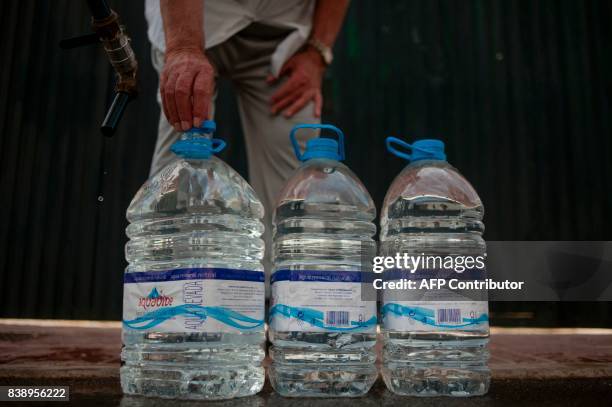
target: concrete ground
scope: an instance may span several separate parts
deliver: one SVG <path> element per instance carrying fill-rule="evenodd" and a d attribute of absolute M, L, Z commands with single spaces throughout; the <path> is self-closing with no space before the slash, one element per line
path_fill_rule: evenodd
<path fill-rule="evenodd" d="M 612 406 L 612 329 L 550 329 L 492 328 L 491 353 L 492 386 L 488 396 L 467 399 L 430 398 L 424 399 L 397 397 L 386 391 L 382 382 L 378 382 L 368 396 L 357 399 L 285 399 L 275 394 L 267 383 L 263 393 L 253 397 L 222 402 L 208 403 L 217 406 L 315 406 L 320 407 L 413 405 L 417 406 L 450 405 L 604 405 Z M 0 320 L 0 385 L 69 385 L 71 394 L 70 405 L 170 406 L 204 404 L 160 401 L 122 396 L 119 381 L 120 325 L 113 322 Z"/>

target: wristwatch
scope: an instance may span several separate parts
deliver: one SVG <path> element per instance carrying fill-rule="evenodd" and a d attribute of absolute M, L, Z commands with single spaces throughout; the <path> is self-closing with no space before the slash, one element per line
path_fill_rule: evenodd
<path fill-rule="evenodd" d="M 333 60 L 333 53 L 331 48 L 320 41 L 314 38 L 310 38 L 307 43 L 309 45 L 316 49 L 320 54 L 323 60 L 326 65 L 330 65 Z"/>

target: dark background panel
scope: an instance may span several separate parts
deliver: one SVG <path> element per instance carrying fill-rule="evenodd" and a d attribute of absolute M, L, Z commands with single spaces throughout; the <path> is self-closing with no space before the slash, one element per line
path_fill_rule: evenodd
<path fill-rule="evenodd" d="M 449 159 L 475 185 L 486 207 L 487 240 L 610 240 L 612 223 L 611 154 L 612 6 L 609 1 L 510 1 L 358 0 L 352 4 L 336 48 L 336 61 L 324 80 L 325 120 L 343 128 L 347 135 L 347 163 L 368 187 L 379 209 L 387 188 L 406 163 L 384 151 L 384 137 L 392 135 L 412 140 L 431 136 L 445 140 Z M 159 110 L 155 100 L 157 76 L 150 64 L 143 1 L 111 2 L 129 29 L 140 64 L 140 97 L 129 108 L 114 139 L 104 139 L 97 130 L 112 95 L 113 76 L 101 48 L 59 51 L 58 40 L 89 31 L 89 16 L 84 0 L 16 0 L 0 2 L 0 206 L 4 215 L 0 225 L 0 317 L 22 317 L 114 319 L 120 318 L 125 236 L 125 208 L 147 176 L 155 140 Z M 497 324 L 575 325 L 605 326 L 612 324 L 611 304 L 492 304 Z M 230 142 L 222 157 L 247 177 L 242 134 L 230 83 L 220 82 L 217 112 L 220 136 Z"/>

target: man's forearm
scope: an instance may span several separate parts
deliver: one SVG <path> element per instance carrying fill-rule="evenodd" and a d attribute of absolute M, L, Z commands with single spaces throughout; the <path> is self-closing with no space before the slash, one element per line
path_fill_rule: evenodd
<path fill-rule="evenodd" d="M 204 32 L 203 30 L 204 0 L 160 0 L 160 7 L 163 20 L 166 43 L 166 53 L 170 53 L 185 50 L 195 50 L 204 51 Z"/>
<path fill-rule="evenodd" d="M 166 40 L 166 48 L 164 68 L 160 76 L 160 91 L 164 113 L 177 132 L 186 131 L 192 126 L 199 127 L 210 115 L 211 96 L 214 88 L 214 68 L 204 54 L 204 29 L 203 25 L 204 11 L 204 0 L 161 0 L 160 5 Z"/>
<path fill-rule="evenodd" d="M 349 4 L 349 0 L 317 0 L 314 15 L 311 37 L 332 48 L 342 25 Z"/>

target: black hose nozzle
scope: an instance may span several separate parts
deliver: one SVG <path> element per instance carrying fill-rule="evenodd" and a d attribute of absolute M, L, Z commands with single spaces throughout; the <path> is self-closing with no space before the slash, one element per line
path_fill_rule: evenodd
<path fill-rule="evenodd" d="M 112 137 L 125 110 L 128 104 L 132 97 L 131 95 L 125 92 L 117 92 L 101 126 L 101 131 L 105 137 Z"/>

